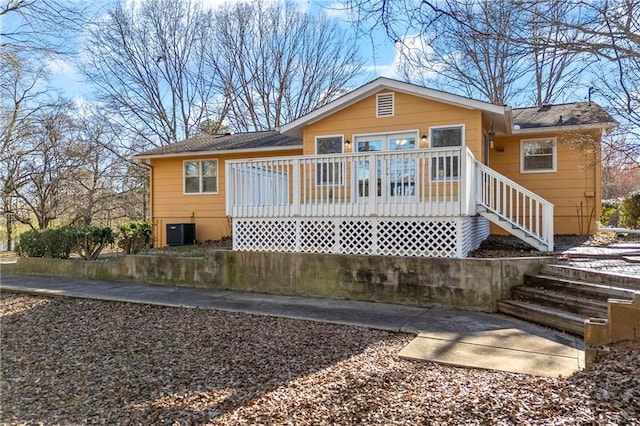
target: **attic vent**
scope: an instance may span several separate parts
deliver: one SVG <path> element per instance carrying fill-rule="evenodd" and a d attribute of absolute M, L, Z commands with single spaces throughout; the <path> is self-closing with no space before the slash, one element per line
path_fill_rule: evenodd
<path fill-rule="evenodd" d="M 377 95 L 377 104 L 376 117 L 390 117 L 394 115 L 394 95 L 393 91 L 388 93 L 382 93 Z"/>

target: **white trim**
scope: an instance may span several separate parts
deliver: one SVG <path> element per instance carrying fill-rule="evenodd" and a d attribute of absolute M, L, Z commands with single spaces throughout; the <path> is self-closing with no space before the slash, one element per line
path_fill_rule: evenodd
<path fill-rule="evenodd" d="M 545 173 L 553 173 L 557 172 L 557 138 L 553 137 L 549 137 L 545 138 L 520 139 L 520 174 Z M 538 141 L 549 141 L 549 140 L 553 142 L 552 159 L 552 169 L 544 169 L 524 170 L 524 154 L 523 147 L 525 142 Z"/>
<path fill-rule="evenodd" d="M 392 91 L 381 92 L 376 94 L 376 118 L 380 118 L 393 117 L 395 116 L 395 93 Z M 391 100 L 390 98 L 391 106 L 390 104 L 391 109 L 390 114 L 386 114 L 382 115 L 379 113 L 381 112 L 380 107 L 380 98 L 383 96 L 389 96 L 390 94 Z"/>
<path fill-rule="evenodd" d="M 440 91 L 384 77 L 381 77 L 373 81 L 364 85 L 325 105 L 281 127 L 281 133 L 293 133 L 304 125 L 310 124 L 349 106 L 364 98 L 381 91 L 385 89 L 422 97 L 433 100 L 468 109 L 478 109 L 502 115 L 506 114 L 506 107 L 472 99 L 453 94 Z"/>
<path fill-rule="evenodd" d="M 187 196 L 200 195 L 218 195 L 220 192 L 220 163 L 218 158 L 206 158 L 204 159 L 195 159 L 183 160 L 182 173 L 183 195 Z M 201 164 L 205 161 L 211 161 L 216 163 L 216 192 L 202 192 L 202 171 Z M 199 163 L 198 169 L 199 175 L 199 192 L 186 192 L 186 184 L 185 163 L 189 162 L 195 162 Z"/>
<path fill-rule="evenodd" d="M 169 153 L 145 155 L 141 154 L 135 155 L 130 158 L 142 160 L 144 159 L 165 158 L 188 157 L 219 155 L 242 153 L 251 153 L 268 152 L 290 150 L 298 149 L 302 150 L 303 146 L 301 143 L 300 145 L 296 145 L 281 147 L 254 148 L 222 150 L 214 151 L 194 151 L 175 153 Z"/>

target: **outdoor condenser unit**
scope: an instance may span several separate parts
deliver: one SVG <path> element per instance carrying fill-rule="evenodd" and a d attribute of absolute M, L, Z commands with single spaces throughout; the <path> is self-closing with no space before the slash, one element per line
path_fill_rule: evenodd
<path fill-rule="evenodd" d="M 183 223 L 179 224 L 166 224 L 166 235 L 167 245 L 172 246 L 191 244 L 195 243 L 195 223 Z"/>

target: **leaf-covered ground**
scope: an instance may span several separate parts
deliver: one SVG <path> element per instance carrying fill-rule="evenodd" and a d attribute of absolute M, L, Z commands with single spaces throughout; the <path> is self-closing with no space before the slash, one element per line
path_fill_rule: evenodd
<path fill-rule="evenodd" d="M 618 349 L 591 369 L 566 379 L 539 378 L 523 375 L 443 366 L 400 359 L 396 354 L 413 336 L 344 326 L 232 313 L 59 298 L 49 299 L 2 292 L 0 303 L 1 338 L 1 424 L 288 424 L 297 425 L 342 424 L 634 424 L 640 420 L 640 356 L 637 345 Z"/>

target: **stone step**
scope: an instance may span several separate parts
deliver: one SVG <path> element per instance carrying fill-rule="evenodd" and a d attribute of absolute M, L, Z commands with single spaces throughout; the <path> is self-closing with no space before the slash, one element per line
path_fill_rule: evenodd
<path fill-rule="evenodd" d="M 530 287 L 542 288 L 567 294 L 572 294 L 606 302 L 609 298 L 613 298 L 629 300 L 633 298 L 634 291 L 627 288 L 610 285 L 580 281 L 561 277 L 542 274 L 525 274 L 524 279 L 524 285 Z"/>
<path fill-rule="evenodd" d="M 606 301 L 594 299 L 560 291 L 555 291 L 542 288 L 523 286 L 518 286 L 513 288 L 513 298 L 519 300 L 534 304 L 545 306 L 561 310 L 587 317 L 607 318 L 607 305 Z"/>
<path fill-rule="evenodd" d="M 538 305 L 517 300 L 510 299 L 498 301 L 497 306 L 499 312 L 513 316 L 531 322 L 546 326 L 569 333 L 580 336 L 584 336 L 584 322 L 586 317 L 553 308 Z"/>
<path fill-rule="evenodd" d="M 587 282 L 606 285 L 640 291 L 640 276 L 635 277 L 627 275 L 623 275 L 590 269 L 585 269 L 567 265 L 555 264 L 544 264 L 540 270 L 540 274 L 545 275 L 551 275 L 571 280 Z"/>

